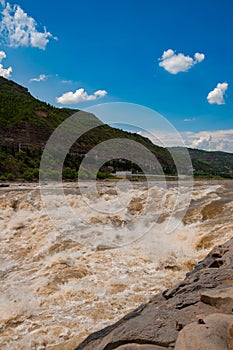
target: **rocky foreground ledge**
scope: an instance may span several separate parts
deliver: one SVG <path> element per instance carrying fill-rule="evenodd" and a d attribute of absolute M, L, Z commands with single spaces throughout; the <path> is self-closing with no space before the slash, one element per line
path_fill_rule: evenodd
<path fill-rule="evenodd" d="M 91 335 L 82 342 L 75 350 L 161 350 L 169 349 L 182 350 L 233 350 L 233 238 L 226 243 L 212 250 L 203 261 L 202 261 L 186 276 L 185 280 L 174 287 L 157 295 L 148 303 L 135 310 L 113 325 Z"/>

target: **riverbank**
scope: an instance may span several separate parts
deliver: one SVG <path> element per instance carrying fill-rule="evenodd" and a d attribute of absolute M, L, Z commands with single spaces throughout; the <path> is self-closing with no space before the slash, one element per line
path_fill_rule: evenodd
<path fill-rule="evenodd" d="M 106 349 L 127 350 L 163 350 L 167 349 L 184 350 L 218 350 L 233 349 L 233 237 L 227 242 L 212 250 L 187 276 L 184 280 L 173 287 L 158 294 L 146 304 L 141 306 L 113 325 L 91 335 L 82 343 L 75 350 L 102 350 Z"/>
<path fill-rule="evenodd" d="M 185 181 L 179 188 L 175 182 L 169 182 L 165 188 L 160 183 L 152 182 L 149 188 L 142 183 L 132 183 L 132 187 L 116 186 L 115 182 L 98 182 L 96 191 L 91 182 L 83 182 L 78 189 L 76 183 L 67 183 L 63 186 L 65 197 L 58 191 L 59 187 L 51 185 L 45 185 L 46 193 L 45 202 L 41 197 L 41 188 L 36 184 L 14 184 L 7 188 L 0 188 L 0 282 L 0 329 L 1 345 L 4 350 L 72 350 L 90 334 L 117 322 L 141 304 L 146 304 L 160 292 L 170 288 L 183 279 L 186 273 L 213 248 L 225 242 L 231 238 L 233 230 L 233 181 L 196 181 L 191 189 Z M 188 204 L 187 189 L 190 194 L 191 202 L 186 213 L 181 214 L 179 209 Z M 172 232 L 168 231 L 169 226 L 173 228 Z"/>

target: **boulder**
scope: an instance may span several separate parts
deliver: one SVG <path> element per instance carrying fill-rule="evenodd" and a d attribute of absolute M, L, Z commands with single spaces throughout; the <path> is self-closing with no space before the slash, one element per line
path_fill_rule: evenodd
<path fill-rule="evenodd" d="M 188 273 L 185 279 L 172 288 L 156 295 L 146 304 L 139 307 L 116 323 L 106 328 L 87 337 L 75 350 L 107 350 L 116 349 L 120 350 L 135 349 L 170 349 L 175 348 L 181 350 L 177 344 L 185 343 L 189 335 L 191 338 L 192 330 L 202 332 L 199 337 L 207 338 L 208 329 L 205 323 L 207 323 L 216 329 L 218 322 L 219 324 L 218 332 L 215 335 L 211 333 L 211 340 L 215 347 L 210 348 L 196 347 L 195 350 L 214 349 L 222 350 L 226 345 L 230 350 L 231 339 L 229 334 L 233 333 L 231 326 L 232 319 L 233 263 L 233 238 L 226 243 L 211 251 L 204 260 L 199 263 L 190 273 Z M 220 339 L 221 330 L 225 327 L 226 331 L 222 332 L 224 339 Z M 178 335 L 182 334 L 179 338 L 179 343 L 177 339 Z M 186 350 L 192 350 L 188 346 Z M 215 314 L 220 313 L 219 317 Z"/>
<path fill-rule="evenodd" d="M 204 318 L 202 322 L 196 323 L 191 323 L 184 328 L 179 334 L 175 346 L 175 350 L 233 350 L 233 316 L 225 314 L 219 313 L 217 314 L 212 314 Z"/>
<path fill-rule="evenodd" d="M 221 288 L 217 288 L 213 290 L 207 290 L 201 293 L 201 301 L 212 306 L 219 308 L 223 311 L 226 312 L 231 313 L 233 309 L 233 287 L 223 287 Z"/>

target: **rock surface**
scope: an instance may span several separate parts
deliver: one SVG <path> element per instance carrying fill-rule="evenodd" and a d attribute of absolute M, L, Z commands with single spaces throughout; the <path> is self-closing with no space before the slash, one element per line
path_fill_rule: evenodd
<path fill-rule="evenodd" d="M 125 345 L 121 346 L 116 349 L 121 350 L 162 350 L 165 348 L 163 347 L 162 347 L 154 345 L 140 345 L 133 343 L 135 344 Z"/>
<path fill-rule="evenodd" d="M 181 282 L 172 288 L 156 295 L 149 303 L 142 305 L 138 308 L 113 325 L 91 335 L 84 340 L 76 349 L 77 350 L 151 350 L 171 349 L 182 350 L 204 350 L 208 349 L 215 350 L 233 350 L 233 238 L 223 245 L 212 250 L 203 261 L 202 261 L 186 276 L 185 280 Z"/>
<path fill-rule="evenodd" d="M 182 330 L 178 336 L 175 347 L 175 350 L 187 350 L 185 349 L 194 350 L 233 350 L 233 315 L 230 315 L 218 313 L 219 314 L 212 314 L 204 318 L 202 323 L 192 323 L 188 325 Z"/>

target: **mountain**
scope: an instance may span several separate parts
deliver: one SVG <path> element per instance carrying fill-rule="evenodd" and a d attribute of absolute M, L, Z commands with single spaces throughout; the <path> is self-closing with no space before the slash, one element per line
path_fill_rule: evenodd
<path fill-rule="evenodd" d="M 34 98 L 29 92 L 27 88 L 21 86 L 15 82 L 0 77 L 0 180 L 9 180 L 19 178 L 30 180 L 38 178 L 40 162 L 41 157 L 45 144 L 57 126 L 79 110 L 64 108 L 58 108 Z M 111 139 L 126 139 L 130 141 L 135 141 L 135 149 L 131 153 L 140 154 L 140 148 L 136 144 L 143 145 L 156 156 L 165 174 L 176 175 L 176 168 L 168 149 L 154 145 L 149 139 L 136 134 L 113 128 L 100 122 L 94 115 L 87 114 L 86 124 L 92 122 L 93 126 L 100 125 L 87 132 L 76 141 L 71 148 L 69 153 L 66 158 L 64 165 L 64 178 L 72 178 L 76 177 L 80 164 L 86 153 L 98 144 Z M 196 175 L 205 176 L 218 176 L 231 177 L 233 173 L 233 154 L 221 152 L 209 152 L 189 149 Z M 107 169 L 124 170 L 131 168 L 136 171 L 140 171 L 137 165 L 123 159 L 118 159 L 109 162 L 102 167 L 102 171 L 110 171 Z M 176 152 L 182 160 L 185 150 L 181 148 L 176 148 Z"/>
<path fill-rule="evenodd" d="M 214 176 L 219 176 L 225 178 L 233 178 L 233 153 L 229 153 L 220 151 L 207 151 L 196 149 L 188 148 L 193 167 L 194 175 L 197 176 L 205 176 L 209 177 Z M 181 146 L 176 148 L 180 154 L 184 153 L 184 150 Z"/>

